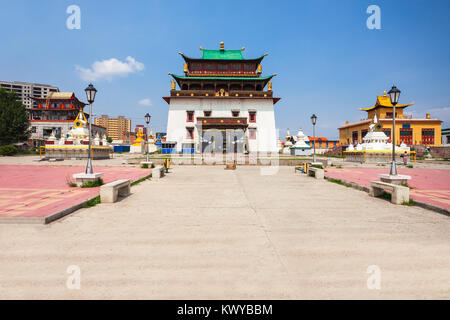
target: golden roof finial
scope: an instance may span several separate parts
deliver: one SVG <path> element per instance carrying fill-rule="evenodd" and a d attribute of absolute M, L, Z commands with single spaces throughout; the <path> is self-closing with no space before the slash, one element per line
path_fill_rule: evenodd
<path fill-rule="evenodd" d="M 386 96 L 386 90 L 385 91 L 384 89 L 383 96 Z"/>
<path fill-rule="evenodd" d="M 241 50 L 244 51 L 245 49 L 245 47 L 242 47 Z"/>
<path fill-rule="evenodd" d="M 203 50 L 203 47 L 201 46 L 198 48 L 201 50 Z"/>
<path fill-rule="evenodd" d="M 220 43 L 220 50 L 224 50 L 224 43 L 222 40 Z"/>

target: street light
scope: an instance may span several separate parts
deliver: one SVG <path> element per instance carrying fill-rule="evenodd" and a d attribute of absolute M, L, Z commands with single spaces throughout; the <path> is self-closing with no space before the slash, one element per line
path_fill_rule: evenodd
<path fill-rule="evenodd" d="M 89 84 L 89 85 L 85 90 L 88 102 L 89 102 L 89 143 L 88 156 L 88 160 L 85 172 L 87 174 L 93 174 L 92 159 L 92 154 L 91 147 L 92 149 L 91 141 L 91 137 L 92 107 L 92 103 L 94 102 L 97 91 L 92 84 Z"/>
<path fill-rule="evenodd" d="M 396 128 L 395 130 L 396 114 L 396 106 L 399 100 L 399 98 L 401 91 L 395 86 L 394 85 L 388 93 L 390 98 L 391 103 L 393 106 L 393 119 L 392 140 L 392 160 L 391 164 L 390 175 L 397 175 L 396 163 L 395 162 L 395 148 L 396 140 L 395 136 Z"/>
<path fill-rule="evenodd" d="M 317 121 L 317 117 L 314 113 L 311 117 L 311 119 L 313 126 L 313 144 L 314 148 L 313 161 L 315 164 L 316 160 L 316 149 L 315 132 L 315 126 Z"/>
<path fill-rule="evenodd" d="M 146 138 L 147 145 L 146 143 L 147 147 L 147 164 L 149 161 L 149 140 L 148 142 L 149 138 L 149 125 L 151 117 L 148 112 L 145 116 L 145 120 L 147 125 L 147 140 Z"/>

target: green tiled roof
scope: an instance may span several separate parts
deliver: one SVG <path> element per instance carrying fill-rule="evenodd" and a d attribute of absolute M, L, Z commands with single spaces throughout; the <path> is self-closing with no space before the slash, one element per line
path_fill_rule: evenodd
<path fill-rule="evenodd" d="M 183 80 L 248 80 L 252 81 L 265 80 L 270 80 L 273 76 L 274 75 L 263 77 L 215 77 L 217 76 L 212 77 L 206 76 L 202 77 L 196 76 L 182 76 L 171 74 L 173 78 Z"/>
<path fill-rule="evenodd" d="M 244 60 L 242 53 L 242 50 L 211 50 L 203 49 L 203 55 L 202 59 L 209 60 Z"/>

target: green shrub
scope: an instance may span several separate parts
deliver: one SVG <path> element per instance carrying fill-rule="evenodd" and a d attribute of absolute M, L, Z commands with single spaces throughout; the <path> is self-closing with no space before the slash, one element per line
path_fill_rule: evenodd
<path fill-rule="evenodd" d="M 148 164 L 144 163 L 146 164 L 141 164 L 141 168 L 147 169 L 148 168 L 149 168 Z"/>
<path fill-rule="evenodd" d="M 414 165 L 408 165 L 405 167 L 410 168 L 411 168 L 412 170 L 413 166 Z"/>
<path fill-rule="evenodd" d="M 328 178 L 328 181 L 334 183 L 345 186 L 345 187 L 349 188 L 350 186 L 342 181 L 343 180 L 332 178 Z"/>
<path fill-rule="evenodd" d="M 90 188 L 102 186 L 104 183 L 104 181 L 100 178 L 98 179 L 93 181 L 89 181 L 85 182 L 81 185 L 81 188 Z"/>
<path fill-rule="evenodd" d="M 16 154 L 17 154 L 18 151 L 17 148 L 12 145 L 3 145 L 5 146 L 0 146 L 0 155 L 7 156 L 12 156 Z"/>
<path fill-rule="evenodd" d="M 413 206 L 415 205 L 414 200 L 410 198 L 409 201 L 405 201 L 401 204 L 403 205 L 408 206 Z"/>
<path fill-rule="evenodd" d="M 152 169 L 156 167 L 155 166 L 152 162 L 151 167 Z"/>
<path fill-rule="evenodd" d="M 389 202 L 392 198 L 392 195 L 389 193 L 385 191 L 382 192 L 384 193 L 382 193 L 378 196 L 377 197 L 382 199 L 389 200 Z"/>
<path fill-rule="evenodd" d="M 131 183 L 131 186 L 134 186 L 152 177 L 152 174 L 148 175 L 138 180 Z"/>
<path fill-rule="evenodd" d="M 88 201 L 84 206 L 84 208 L 89 208 L 94 206 L 100 203 L 101 203 L 100 196 L 98 196 Z"/>

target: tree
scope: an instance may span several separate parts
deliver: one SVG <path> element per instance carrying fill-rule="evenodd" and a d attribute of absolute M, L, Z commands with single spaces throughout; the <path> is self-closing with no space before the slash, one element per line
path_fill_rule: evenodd
<path fill-rule="evenodd" d="M 29 126 L 28 113 L 25 106 L 19 101 L 16 93 L 12 91 L 9 92 L 2 88 L 0 88 L 0 145 L 6 145 L 27 140 L 29 135 Z"/>
<path fill-rule="evenodd" d="M 112 143 L 113 139 L 111 137 L 107 137 L 107 139 L 106 139 L 108 143 Z"/>

